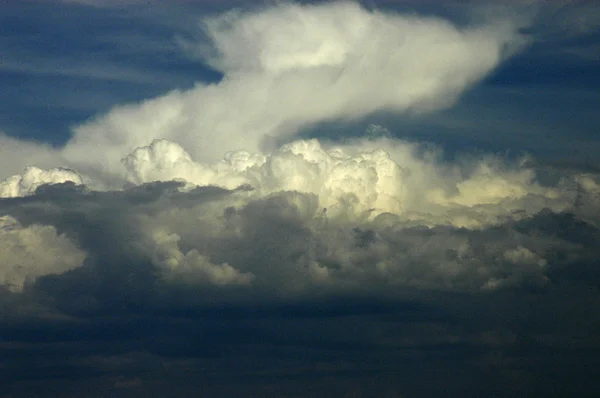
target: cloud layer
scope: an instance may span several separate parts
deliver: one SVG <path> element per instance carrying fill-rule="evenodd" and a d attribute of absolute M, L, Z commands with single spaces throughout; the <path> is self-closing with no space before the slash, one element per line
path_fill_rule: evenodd
<path fill-rule="evenodd" d="M 127 285 L 128 274 L 156 278 L 159 285 L 176 289 L 198 285 L 212 288 L 235 287 L 235 294 L 295 297 L 316 292 L 323 294 L 364 294 L 368 292 L 394 296 L 396 288 L 474 292 L 530 285 L 543 287 L 556 267 L 574 265 L 591 256 L 586 241 L 598 235 L 598 175 L 556 173 L 553 184 L 541 184 L 535 170 L 522 165 L 511 166 L 494 157 L 449 164 L 441 161 L 438 154 L 401 141 L 386 138 L 325 146 L 316 140 L 294 141 L 267 155 L 232 152 L 225 159 L 212 165 L 195 162 L 180 145 L 162 139 L 137 149 L 122 160 L 130 186 L 119 191 L 91 191 L 82 186 L 79 176 L 72 171 L 28 169 L 24 176 L 13 176 L 3 182 L 5 199 L 0 203 L 6 222 L 2 230 L 6 271 L 2 281 L 13 290 L 22 289 L 24 281 L 78 267 L 120 279 Z M 573 225 L 572 237 L 554 236 L 554 230 L 564 218 Z M 53 255 L 40 260 L 48 245 L 53 245 Z M 27 265 L 23 266 L 23 249 L 30 253 Z M 572 212 L 582 220 L 570 219 Z M 87 270 L 78 276 L 88 278 Z"/>
<path fill-rule="evenodd" d="M 0 203 L 3 270 L 1 283 L 16 292 L 31 286 L 58 294 L 68 305 L 72 294 L 87 296 L 83 302 L 105 303 L 107 286 L 134 301 L 176 296 L 175 291 L 204 287 L 190 296 L 207 299 L 209 292 L 220 291 L 217 301 L 240 297 L 299 297 L 312 294 L 365 294 L 398 295 L 398 289 L 422 289 L 428 291 L 479 292 L 513 287 L 546 286 L 556 268 L 577 264 L 592 255 L 584 242 L 598 235 L 598 175 L 553 171 L 544 179 L 541 171 L 527 166 L 527 158 L 513 165 L 495 156 L 465 157 L 445 162 L 439 151 L 392 138 L 381 125 L 368 128 L 382 137 L 343 142 L 291 139 L 303 127 L 330 120 L 356 119 L 377 111 L 428 112 L 452 105 L 465 90 L 478 81 L 526 42 L 517 32 L 519 25 L 506 19 L 488 19 L 478 25 L 456 26 L 441 19 L 368 11 L 354 3 L 327 3 L 308 6 L 283 4 L 253 11 L 235 11 L 201 21 L 209 43 L 182 43 L 224 74 L 220 82 L 113 109 L 107 114 L 75 128 L 73 138 L 59 151 L 0 136 L 15 152 L 25 154 L 27 164 L 38 158 L 48 170 L 32 166 L 0 183 Z M 571 223 L 579 234 L 574 242 L 546 231 L 545 224 Z"/>

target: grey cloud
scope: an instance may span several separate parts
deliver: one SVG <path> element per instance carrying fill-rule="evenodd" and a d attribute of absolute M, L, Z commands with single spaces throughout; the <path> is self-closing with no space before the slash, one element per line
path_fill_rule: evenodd
<path fill-rule="evenodd" d="M 599 231 L 583 206 L 564 213 L 546 210 L 524 217 L 517 216 L 486 228 L 428 227 L 403 223 L 397 216 L 385 213 L 370 220 L 329 220 L 313 194 L 285 191 L 256 198 L 246 186 L 234 191 L 210 186 L 191 189 L 181 182 L 170 181 L 130 187 L 120 191 L 99 192 L 69 183 L 42 186 L 31 196 L 0 200 L 0 211 L 17 219 L 25 226 L 48 225 L 72 239 L 92 260 L 64 274 L 41 276 L 21 293 L 0 292 L 3 320 L 0 331 L 7 344 L 0 343 L 0 364 L 9 372 L 0 375 L 0 392 L 8 396 L 51 388 L 76 395 L 93 386 L 92 396 L 158 393 L 165 396 L 181 396 L 201 390 L 218 397 L 243 393 L 260 396 L 304 395 L 309 387 L 315 396 L 343 396 L 357 390 L 373 396 L 398 393 L 432 397 L 448 391 L 450 396 L 475 396 L 500 392 L 515 396 L 527 396 L 532 389 L 546 395 L 576 393 L 593 397 L 599 318 L 589 305 L 597 300 L 600 277 L 597 266 Z M 165 268 L 154 256 L 158 246 L 168 255 L 174 234 L 178 235 L 177 250 L 184 255 L 195 249 L 215 264 L 227 263 L 241 272 L 253 272 L 252 284 L 215 284 L 201 277 L 165 278 Z M 492 276 L 497 279 L 495 289 L 482 289 Z M 163 234 L 152 234 L 158 226 Z"/>
<path fill-rule="evenodd" d="M 18 220 L 26 228 L 43 224 L 55 228 L 57 235 L 68 237 L 87 256 L 81 265 L 62 275 L 41 276 L 32 287 L 55 297 L 72 311 L 98 310 L 104 306 L 167 306 L 186 301 L 198 303 L 234 303 L 241 301 L 287 300 L 322 295 L 401 297 L 401 291 L 440 291 L 476 294 L 505 289 L 545 289 L 564 279 L 599 281 L 593 258 L 598 254 L 593 243 L 600 237 L 597 227 L 574 214 L 547 210 L 527 216 L 518 216 L 484 228 L 471 229 L 448 226 L 427 227 L 409 224 L 391 215 L 383 214 L 371 220 L 339 221 L 327 217 L 314 195 L 292 191 L 275 193 L 262 198 L 252 198 L 246 186 L 234 191 L 213 187 L 200 187 L 186 192 L 180 182 L 159 182 L 134 187 L 121 191 L 95 192 L 69 183 L 41 186 L 33 196 L 1 200 L 0 211 Z"/>

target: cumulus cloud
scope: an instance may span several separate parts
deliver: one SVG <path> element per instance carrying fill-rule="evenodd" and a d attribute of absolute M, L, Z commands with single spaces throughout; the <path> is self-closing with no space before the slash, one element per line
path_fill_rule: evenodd
<path fill-rule="evenodd" d="M 456 226 L 487 226 L 516 210 L 527 208 L 529 215 L 546 207 L 560 211 L 573 203 L 575 193 L 561 187 L 545 187 L 536 182 L 534 169 L 509 165 L 502 159 L 490 156 L 484 159 L 467 162 L 462 166 L 442 162 L 434 151 L 421 151 L 420 146 L 397 140 L 384 138 L 375 140 L 358 140 L 343 145 L 312 140 L 293 141 L 266 155 L 241 151 L 230 152 L 221 161 L 211 164 L 198 163 L 177 143 L 159 139 L 146 147 L 140 147 L 123 159 L 128 180 L 136 184 L 158 181 L 180 180 L 196 185 L 216 185 L 230 190 L 245 184 L 253 188 L 252 197 L 263 196 L 282 191 L 294 191 L 312 194 L 318 199 L 318 206 L 325 211 L 330 219 L 371 219 L 382 213 L 391 213 L 424 225 L 446 224 Z"/>
<path fill-rule="evenodd" d="M 137 395 L 195 395 L 200 382 L 207 395 L 306 395 L 306 379 L 317 395 L 338 396 L 361 392 L 376 396 L 492 395 L 528 395 L 533 390 L 550 395 L 586 395 L 585 388 L 596 391 L 597 306 L 600 281 L 600 173 L 487 154 L 443 154 L 443 148 L 391 138 L 402 133 L 371 124 L 360 139 L 298 139 L 295 133 L 317 122 L 362 117 L 373 111 L 424 112 L 448 106 L 510 53 L 521 40 L 513 23 L 485 12 L 483 23 L 458 27 L 440 19 L 364 10 L 354 3 L 328 3 L 311 6 L 282 5 L 206 18 L 203 22 L 211 45 L 185 44 L 225 74 L 222 81 L 115 109 L 79 127 L 66 147 L 57 149 L 0 135 L 0 360 L 4 376 L 0 395 L 36 394 L 48 383 L 71 394 L 110 394 L 121 388 Z M 243 382 L 232 388 L 227 382 L 233 374 Z M 423 369 L 442 369 L 439 380 L 429 372 Z M 192 372 L 204 377 L 181 383 Z M 117 2 L 82 1 L 99 5 Z"/>
<path fill-rule="evenodd" d="M 178 281 L 195 284 L 203 281 L 207 281 L 216 285 L 239 284 L 249 284 L 254 277 L 252 273 L 241 273 L 229 264 L 225 263 L 218 265 L 212 264 L 208 258 L 196 249 L 192 249 L 186 253 L 181 252 L 179 245 L 180 236 L 174 233 L 169 233 L 157 228 L 152 231 L 152 238 L 155 244 L 153 259 L 155 264 L 164 267 L 168 273 L 167 278 L 172 281 Z"/>
<path fill-rule="evenodd" d="M 216 188 L 196 189 L 180 194 L 181 183 L 148 184 L 120 191 L 95 192 L 69 182 L 60 184 L 45 184 L 28 196 L 0 199 L 0 213 L 4 214 L 2 231 L 4 245 L 0 246 L 0 253 L 3 259 L 4 281 L 12 290 L 21 290 L 25 281 L 34 281 L 38 276 L 61 273 L 79 267 L 88 271 L 92 270 L 107 277 L 125 280 L 132 275 L 159 275 L 166 281 L 176 284 L 185 283 L 223 285 L 246 285 L 252 282 L 253 273 L 240 272 L 225 262 L 214 264 L 207 255 L 201 253 L 195 248 L 180 249 L 178 234 L 151 220 L 164 211 L 173 212 L 192 206 L 206 208 L 201 203 L 208 201 L 224 202 L 230 191 Z"/>
<path fill-rule="evenodd" d="M 55 227 L 44 225 L 33 225 L 25 227 L 12 217 L 3 215 L 0 219 L 0 254 L 2 266 L 0 268 L 0 284 L 13 291 L 21 291 L 27 282 L 32 282 L 39 276 L 54 274 L 60 274 L 80 266 L 85 258 L 85 253 L 77 248 L 66 236 L 57 233 Z"/>
<path fill-rule="evenodd" d="M 41 144 L 37 142 L 22 140 L 8 136 L 0 130 L 0 179 L 5 179 L 10 176 L 20 173 L 28 166 L 35 166 L 43 168 L 62 165 L 64 161 L 56 151 L 48 145 Z"/>
<path fill-rule="evenodd" d="M 75 134 L 61 153 L 68 161 L 118 173 L 121 159 L 134 149 L 148 144 L 155 139 L 166 139 L 180 143 L 194 158 L 204 161 L 217 161 L 222 153 L 233 150 L 257 152 L 269 142 L 291 136 L 302 128 L 322 121 L 359 118 L 376 111 L 425 112 L 450 106 L 468 88 L 481 79 L 525 41 L 517 31 L 519 26 L 509 20 L 494 20 L 472 26 L 460 27 L 438 18 L 369 11 L 354 3 L 343 2 L 311 5 L 280 4 L 255 11 L 242 11 L 204 18 L 201 24 L 211 42 L 188 46 L 225 75 L 220 82 L 208 85 L 199 83 L 189 91 L 175 91 L 140 104 L 117 107 L 106 115 L 75 128 Z"/>
<path fill-rule="evenodd" d="M 34 166 L 31 166 L 26 168 L 23 174 L 17 174 L 9 177 L 0 183 L 0 198 L 7 198 L 24 196 L 32 194 L 40 185 L 47 184 L 54 184 L 63 183 L 68 181 L 77 184 L 82 184 L 82 178 L 74 171 L 62 168 L 56 168 L 44 170 Z"/>
<path fill-rule="evenodd" d="M 30 195 L 0 201 L 0 211 L 21 222 L 25 228 L 46 228 L 66 236 L 86 258 L 85 268 L 135 286 L 131 275 L 153 279 L 160 286 L 177 289 L 187 286 L 232 287 L 249 295 L 261 292 L 283 297 L 305 295 L 315 291 L 328 294 L 377 292 L 391 296 L 398 287 L 432 290 L 474 292 L 526 286 L 545 287 L 556 267 L 568 267 L 591 258 L 587 241 L 597 236 L 597 175 L 564 175 L 551 187 L 539 184 L 535 171 L 522 164 L 510 166 L 495 157 L 466 162 L 461 166 L 442 162 L 434 152 L 424 152 L 415 145 L 385 138 L 377 140 L 361 140 L 343 145 L 321 144 L 317 140 L 295 141 L 267 155 L 233 152 L 215 164 L 198 164 L 177 144 L 164 140 L 154 141 L 150 146 L 138 148 L 122 161 L 132 184 L 123 190 L 96 192 L 71 184 L 45 185 Z M 555 236 L 554 229 L 565 213 L 588 220 L 575 224 L 572 237 Z M 43 262 L 22 271 L 22 281 L 50 273 L 52 267 Z M 37 241 L 23 241 L 22 245 L 38 251 Z M 12 254 L 14 245 L 4 249 Z"/>
<path fill-rule="evenodd" d="M 369 126 L 366 138 L 340 142 L 292 139 L 293 135 L 307 125 L 334 119 L 355 119 L 376 111 L 423 112 L 447 107 L 524 42 L 516 24 L 504 19 L 459 27 L 441 19 L 368 11 L 354 3 L 329 3 L 303 6 L 285 3 L 254 11 L 240 11 L 202 20 L 211 45 L 192 48 L 225 75 L 220 82 L 121 107 L 76 128 L 72 139 L 61 151 L 46 150 L 46 157 L 70 169 L 27 167 L 22 174 L 8 175 L 0 185 L 0 214 L 4 216 L 0 257 L 10 259 L 3 268 L 3 283 L 18 291 L 27 280 L 71 302 L 71 294 L 91 295 L 81 302 L 104 302 L 108 290 L 130 300 L 150 300 L 184 288 L 200 296 L 216 291 L 251 296 L 295 297 L 313 293 L 370 293 L 394 296 L 402 288 L 444 291 L 475 292 L 549 284 L 556 269 L 581 264 L 594 255 L 587 242 L 598 235 L 598 175 L 557 173 L 551 183 L 542 183 L 535 168 L 490 156 L 445 161 L 438 150 L 395 139 L 383 126 Z M 574 239 L 547 232 L 545 225 L 569 224 L 580 234 Z M 10 141 L 14 147 L 34 152 L 41 149 Z M 24 266 L 18 258 L 30 258 Z M 70 270 L 65 276 L 49 277 Z"/>

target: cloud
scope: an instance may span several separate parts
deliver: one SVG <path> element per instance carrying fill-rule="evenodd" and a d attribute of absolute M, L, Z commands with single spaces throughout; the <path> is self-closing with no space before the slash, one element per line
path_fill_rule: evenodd
<path fill-rule="evenodd" d="M 75 172 L 71 170 L 60 168 L 56 168 L 44 170 L 34 166 L 26 168 L 22 175 L 17 174 L 9 177 L 0 183 L 0 198 L 7 198 L 24 196 L 32 194 L 40 185 L 47 184 L 54 184 L 63 183 L 69 181 L 78 184 L 82 184 L 82 178 Z"/>
<path fill-rule="evenodd" d="M 45 230 L 48 241 L 63 239 L 66 252 L 78 252 L 85 260 L 67 262 L 68 276 L 54 276 L 57 267 L 40 262 L 21 272 L 20 281 L 39 279 L 35 285 L 70 304 L 72 294 L 82 295 L 76 286 L 88 286 L 81 301 L 103 305 L 117 299 L 141 305 L 153 296 L 169 302 L 182 290 L 188 300 L 207 300 L 211 292 L 220 292 L 217 301 L 243 297 L 297 297 L 318 294 L 363 294 L 370 292 L 393 297 L 397 288 L 470 293 L 528 286 L 545 287 L 559 263 L 566 268 L 589 257 L 567 238 L 545 233 L 536 237 L 536 221 L 543 213 L 552 223 L 565 211 L 581 216 L 582 240 L 595 236 L 597 175 L 558 174 L 552 183 L 542 184 L 535 169 L 523 162 L 511 165 L 500 157 L 486 156 L 444 161 L 439 150 L 395 139 L 383 126 L 369 126 L 367 138 L 343 142 L 290 139 L 300 128 L 326 120 L 359 118 L 375 111 L 422 112 L 448 107 L 467 89 L 500 63 L 523 40 L 511 20 L 489 20 L 476 26 L 457 27 L 441 19 L 368 11 L 353 3 L 330 3 L 315 5 L 282 4 L 253 11 L 241 11 L 205 18 L 202 23 L 212 45 L 196 48 L 208 63 L 225 73 L 220 82 L 121 107 L 76 128 L 74 137 L 62 150 L 49 153 L 75 170 L 30 168 L 3 181 L 0 209 L 25 237 Z M 557 260 L 557 251 L 569 259 L 564 264 Z M 2 250 L 13 253 L 15 244 Z M 38 251 L 35 241 L 29 251 Z"/>
<path fill-rule="evenodd" d="M 239 284 L 243 285 L 251 283 L 254 278 L 252 273 L 244 273 L 240 272 L 229 264 L 225 263 L 218 265 L 212 264 L 208 258 L 196 249 L 192 249 L 186 253 L 181 252 L 178 243 L 180 239 L 179 235 L 155 229 L 151 235 L 155 245 L 154 262 L 172 272 L 167 276 L 171 281 L 183 283 L 189 283 L 193 285 L 205 281 L 217 285 Z"/>
<path fill-rule="evenodd" d="M 12 291 L 22 291 L 27 282 L 33 282 L 37 277 L 53 274 L 62 274 L 81 265 L 85 258 L 85 253 L 77 248 L 66 236 L 57 234 L 56 229 L 51 226 L 39 225 L 23 226 L 15 219 L 9 216 L 1 216 L 0 221 L 0 253 L 2 260 L 2 265 L 0 269 L 0 284 Z"/>
<path fill-rule="evenodd" d="M 318 206 L 325 211 L 329 219 L 371 219 L 383 213 L 391 213 L 427 225 L 446 224 L 456 226 L 486 226 L 497 222 L 498 218 L 523 207 L 528 202 L 529 214 L 545 207 L 561 210 L 572 204 L 575 193 L 560 187 L 545 187 L 536 182 L 534 169 L 508 165 L 502 159 L 491 156 L 483 159 L 465 161 L 463 165 L 444 164 L 434 150 L 422 152 L 418 145 L 386 138 L 372 140 L 358 140 L 344 144 L 323 142 L 314 139 L 291 142 L 266 155 L 242 151 L 230 152 L 221 161 L 211 164 L 198 163 L 178 144 L 160 139 L 145 147 L 140 147 L 123 159 L 127 179 L 135 184 L 157 181 L 179 180 L 196 185 L 216 185 L 230 190 L 245 184 L 253 188 L 252 196 L 264 196 L 283 191 L 292 191 L 313 194 L 318 198 Z"/>
<path fill-rule="evenodd" d="M 472 293 L 529 286 L 542 287 L 550 283 L 554 271 L 586 263 L 595 253 L 589 243 L 598 234 L 598 176 L 591 174 L 561 175 L 551 186 L 538 183 L 536 171 L 522 163 L 510 166 L 498 158 L 471 159 L 451 164 L 442 162 L 435 151 L 424 151 L 414 144 L 386 138 L 337 144 L 321 144 L 316 140 L 294 141 L 267 155 L 233 152 L 215 164 L 198 164 L 177 144 L 162 139 L 135 150 L 122 161 L 131 185 L 121 190 L 93 191 L 72 182 L 41 186 L 24 196 L 0 201 L 0 212 L 18 221 L 25 229 L 46 228 L 69 240 L 86 259 L 79 271 L 66 278 L 40 279 L 41 286 L 57 285 L 62 297 L 80 293 L 69 284 L 90 284 L 94 302 L 106 303 L 106 283 L 123 293 L 135 291 L 134 303 L 149 302 L 156 304 L 153 294 L 168 303 L 175 291 L 185 290 L 189 300 L 208 300 L 208 294 L 223 289 L 213 301 L 263 297 L 289 298 L 317 294 L 377 294 L 394 297 L 398 288 Z M 562 214 L 575 214 L 581 221 L 568 236 L 555 236 Z M 23 271 L 23 281 L 51 273 L 52 267 L 40 262 Z M 40 250 L 36 241 L 21 242 L 30 252 Z M 13 258 L 14 245 L 5 249 Z M 194 293 L 193 286 L 204 286 Z"/>
<path fill-rule="evenodd" d="M 23 172 L 23 169 L 28 166 L 49 167 L 56 166 L 65 162 L 60 156 L 55 149 L 48 145 L 41 144 L 37 142 L 17 139 L 6 135 L 0 130 L 0 178 L 5 179 L 10 176 Z"/>
<path fill-rule="evenodd" d="M 14 287 L 38 278 L 34 285 L 71 304 L 71 294 L 86 296 L 80 302 L 109 303 L 108 290 L 124 301 L 145 302 L 151 296 L 173 298 L 177 290 L 206 300 L 210 292 L 221 292 L 217 301 L 238 297 L 298 297 L 317 292 L 325 294 L 376 292 L 391 296 L 397 287 L 469 293 L 549 283 L 557 251 L 566 255 L 570 265 L 586 257 L 567 239 L 550 235 L 536 238 L 531 221 L 548 211 L 550 221 L 567 211 L 582 218 L 584 239 L 594 236 L 598 218 L 597 175 L 556 174 L 553 183 L 541 184 L 537 171 L 524 161 L 513 165 L 498 157 L 486 156 L 444 161 L 439 150 L 397 140 L 382 126 L 369 126 L 366 138 L 341 142 L 291 139 L 303 127 L 333 119 L 356 119 L 375 111 L 426 112 L 450 106 L 465 90 L 482 78 L 524 42 L 511 19 L 488 19 L 477 25 L 459 27 L 437 18 L 368 11 L 354 3 L 329 3 L 314 5 L 281 4 L 253 11 L 235 11 L 201 21 L 211 45 L 191 48 L 224 74 L 223 81 L 117 108 L 75 129 L 75 135 L 63 149 L 44 148 L 1 137 L 18 151 L 69 167 L 43 169 L 33 166 L 0 182 L 0 212 L 10 221 L 11 245 L 2 248 L 8 258 L 17 258 L 17 246 L 38 254 L 54 241 L 66 253 L 64 266 L 36 260 L 21 270 Z M 18 269 L 16 259 L 6 269 Z"/>
<path fill-rule="evenodd" d="M 369 11 L 354 3 L 326 3 L 314 5 L 298 5 L 286 3 L 253 11 L 241 11 L 203 18 L 202 24 L 210 43 L 187 45 L 224 74 L 223 80 L 214 84 L 198 84 L 189 91 L 173 91 L 159 98 L 116 108 L 107 114 L 76 128 L 72 139 L 61 154 L 73 164 L 88 165 L 113 173 L 118 173 L 121 159 L 134 149 L 148 144 L 155 139 L 166 139 L 177 142 L 199 161 L 215 161 L 225 152 L 233 150 L 257 152 L 271 141 L 285 140 L 304 127 L 328 120 L 357 119 L 376 111 L 389 110 L 397 112 L 425 112 L 451 106 L 463 92 L 485 76 L 525 41 L 517 32 L 519 25 L 508 20 L 490 21 L 479 25 L 459 27 L 438 18 Z"/>
<path fill-rule="evenodd" d="M 65 183 L 41 185 L 33 194 L 23 197 L 2 199 L 1 214 L 15 214 L 19 221 L 11 216 L 5 216 L 5 225 L 2 230 L 5 244 L 0 248 L 6 272 L 4 282 L 13 290 L 21 290 L 24 281 L 33 281 L 37 277 L 50 274 L 58 274 L 77 268 L 80 273 L 74 273 L 73 278 L 83 278 L 80 282 L 89 283 L 93 286 L 105 286 L 108 279 L 122 288 L 139 281 L 130 279 L 133 275 L 153 279 L 155 273 L 171 284 L 205 284 L 224 285 L 249 284 L 253 278 L 252 274 L 239 272 L 227 263 L 213 264 L 207 256 L 194 249 L 180 249 L 178 236 L 172 232 L 167 232 L 164 226 L 151 221 L 159 211 L 173 211 L 191 206 L 201 206 L 202 201 L 217 200 L 231 191 L 214 188 L 200 188 L 181 194 L 176 190 L 182 184 L 173 182 L 149 184 L 120 191 L 94 192 L 70 182 Z M 91 272 L 99 278 L 90 280 Z"/>
<path fill-rule="evenodd" d="M 64 3 L 71 4 L 77 4 L 86 6 L 99 7 L 120 8 L 132 6 L 160 4 L 160 1 L 156 0 L 58 0 Z M 225 1 L 207 0 L 185 0 L 184 3 L 196 3 L 206 5 L 224 3 L 230 6 L 243 4 L 243 0 L 229 0 Z M 39 1 L 55 1 L 53 0 L 36 0 Z"/>
<path fill-rule="evenodd" d="M 311 6 L 279 5 L 204 19 L 210 46 L 187 42 L 186 48 L 224 72 L 223 81 L 116 108 L 79 127 L 64 150 L 0 136 L 0 368 L 0 396 L 22 396 L 51 390 L 60 395 L 110 395 L 193 396 L 200 390 L 209 396 L 295 396 L 314 395 L 431 396 L 532 395 L 597 396 L 598 305 L 600 220 L 600 175 L 592 166 L 583 170 L 488 154 L 444 153 L 443 148 L 395 139 L 404 132 L 371 124 L 361 139 L 299 139 L 301 130 L 326 121 L 351 119 L 386 110 L 402 115 L 445 108 L 510 54 L 518 25 L 499 18 L 461 27 L 439 19 L 364 10 L 354 3 L 329 3 Z"/>

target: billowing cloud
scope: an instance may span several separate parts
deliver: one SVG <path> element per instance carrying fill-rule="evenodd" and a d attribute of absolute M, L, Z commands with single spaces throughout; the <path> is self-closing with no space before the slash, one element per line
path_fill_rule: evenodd
<path fill-rule="evenodd" d="M 21 198 L 5 199 L 0 210 L 19 220 L 27 231 L 48 228 L 61 233 L 86 256 L 86 265 L 99 273 L 130 281 L 129 274 L 158 278 L 156 283 L 176 289 L 194 285 L 217 288 L 229 286 L 252 296 L 258 291 L 284 297 L 308 294 L 312 291 L 335 293 L 379 292 L 393 297 L 395 288 L 475 292 L 522 286 L 545 286 L 556 269 L 588 259 L 590 248 L 538 228 L 536 219 L 555 224 L 563 212 L 576 212 L 583 220 L 580 228 L 584 241 L 597 235 L 598 177 L 592 174 L 562 175 L 552 185 L 538 183 L 535 169 L 527 168 L 525 163 L 509 166 L 499 158 L 490 157 L 453 164 L 443 163 L 434 152 L 424 151 L 413 144 L 385 138 L 377 140 L 360 140 L 343 145 L 321 144 L 316 140 L 294 141 L 267 155 L 233 152 L 215 164 L 196 163 L 180 145 L 162 139 L 135 150 L 122 161 L 130 187 L 117 191 L 93 192 L 70 183 L 38 188 L 33 195 L 25 190 Z M 55 268 L 39 261 L 23 271 L 23 280 L 51 273 Z M 36 241 L 31 241 L 29 250 L 38 250 Z M 37 169 L 35 175 L 52 175 Z M 23 177 L 12 176 L 7 183 Z M 4 249 L 12 254 L 14 245 Z"/>
<path fill-rule="evenodd" d="M 443 19 L 366 9 L 355 3 L 312 2 L 308 5 L 276 4 L 201 19 L 206 41 L 178 41 L 183 49 L 223 73 L 220 81 L 170 93 L 136 104 L 122 105 L 73 129 L 73 138 L 62 148 L 0 135 L 0 396 L 35 396 L 47 390 L 61 396 L 197 396 L 199 391 L 208 396 L 532 396 L 600 396 L 597 371 L 600 235 L 600 173 L 590 164 L 586 169 L 522 157 L 463 152 L 432 128 L 452 149 L 394 138 L 411 134 L 395 126 L 370 125 L 361 137 L 356 130 L 387 111 L 398 115 L 436 111 L 449 106 L 523 45 L 520 18 L 501 8 L 483 8 L 477 23 L 454 24 Z M 131 11 L 161 17 L 161 36 L 181 20 L 165 14 L 160 3 L 68 0 L 99 7 L 85 11 L 85 18 L 108 7 L 138 4 Z M 505 137 L 520 129 L 507 129 L 498 115 L 510 115 L 519 104 L 493 111 L 494 129 L 478 129 L 483 141 L 501 129 Z M 465 118 L 454 126 L 470 139 Z M 347 125 L 355 131 L 337 137 L 333 131 Z M 111 13 L 120 23 L 133 14 Z M 138 19 L 121 32 L 128 38 Z M 496 74 L 486 87 L 500 85 Z M 491 109 L 499 104 L 477 99 Z M 522 70 L 511 64 L 508 74 Z"/>
<path fill-rule="evenodd" d="M 287 3 L 252 11 L 237 11 L 201 20 L 210 45 L 184 44 L 225 75 L 221 81 L 115 109 L 75 129 L 73 138 L 61 149 L 40 148 L 0 136 L 18 151 L 39 155 L 47 169 L 32 166 L 0 182 L 0 212 L 5 218 L 0 256 L 7 259 L 3 283 L 18 291 L 26 281 L 38 280 L 36 287 L 67 297 L 70 293 L 92 295 L 81 302 L 104 302 L 106 289 L 144 301 L 201 285 L 200 296 L 219 291 L 248 298 L 260 296 L 297 297 L 316 292 L 325 294 L 374 292 L 394 296 L 398 288 L 461 292 L 476 292 L 548 284 L 556 267 L 568 267 L 590 257 L 589 250 L 566 238 L 539 231 L 537 222 L 554 222 L 565 214 L 577 214 L 583 240 L 596 236 L 598 175 L 556 172 L 546 183 L 525 160 L 513 164 L 492 155 L 445 161 L 438 150 L 395 139 L 383 126 L 369 126 L 367 138 L 338 142 L 292 139 L 305 126 L 334 119 L 356 119 L 377 111 L 426 112 L 447 107 L 525 42 L 510 19 L 486 19 L 484 23 L 459 27 L 438 18 L 369 11 L 354 3 L 329 3 L 302 6 Z M 26 252 L 31 260 L 24 266 L 18 261 Z M 49 246 L 54 254 L 39 260 Z M 64 277 L 46 277 L 70 270 Z"/>
<path fill-rule="evenodd" d="M 464 91 L 483 77 L 524 43 L 524 39 L 517 31 L 519 26 L 509 20 L 491 20 L 475 26 L 458 27 L 442 19 L 369 11 L 354 3 L 341 2 L 312 5 L 281 4 L 256 11 L 241 11 L 203 19 L 202 25 L 210 42 L 201 44 L 187 43 L 188 50 L 198 54 L 224 74 L 223 80 L 214 84 L 199 84 L 189 91 L 175 91 L 140 104 L 117 107 L 107 114 L 76 128 L 75 134 L 62 153 L 68 161 L 115 173 L 119 171 L 120 159 L 137 147 L 148 145 L 153 139 L 166 139 L 180 143 L 196 160 L 217 161 L 223 153 L 233 150 L 258 151 L 313 124 L 329 120 L 356 119 L 376 111 L 423 112 L 451 106 Z"/>
<path fill-rule="evenodd" d="M 62 159 L 55 149 L 48 145 L 41 144 L 37 142 L 22 140 L 8 136 L 0 130 L 0 178 L 5 179 L 10 176 L 22 173 L 24 168 L 31 166 L 42 168 L 56 167 L 64 164 L 64 159 Z"/>
<path fill-rule="evenodd" d="M 421 151 L 418 145 L 386 138 L 377 140 L 359 140 L 342 145 L 312 140 L 294 141 L 266 155 L 243 151 L 229 152 L 222 161 L 211 164 L 198 163 L 178 144 L 164 140 L 154 141 L 151 145 L 139 148 L 123 159 L 127 179 L 136 184 L 158 181 L 180 180 L 196 185 L 214 185 L 229 189 L 248 184 L 253 188 L 253 196 L 263 196 L 282 191 L 294 191 L 313 194 L 318 198 L 318 205 L 332 218 L 350 216 L 354 219 L 371 219 L 383 213 L 391 213 L 426 225 L 447 224 L 455 226 L 485 226 L 494 223 L 499 217 L 520 209 L 527 201 L 530 214 L 545 207 L 561 210 L 572 204 L 575 193 L 563 187 L 542 186 L 536 181 L 534 169 L 517 166 L 510 167 L 501 159 L 490 156 L 484 159 L 467 162 L 462 166 L 443 163 L 434 151 Z"/>
<path fill-rule="evenodd" d="M 23 174 L 16 174 L 0 182 L 0 198 L 5 198 L 25 196 L 34 193 L 39 186 L 45 184 L 54 184 L 63 183 L 69 181 L 78 184 L 82 184 L 82 179 L 77 173 L 71 170 L 60 168 L 56 168 L 44 170 L 34 166 L 26 168 Z"/>
<path fill-rule="evenodd" d="M 0 253 L 2 266 L 0 268 L 0 284 L 13 291 L 21 291 L 26 282 L 32 282 L 38 277 L 51 274 L 62 274 L 81 265 L 85 258 L 85 253 L 77 248 L 66 236 L 57 234 L 55 227 L 44 225 L 32 225 L 28 227 L 24 227 L 15 219 L 9 216 L 1 216 L 0 221 Z"/>

